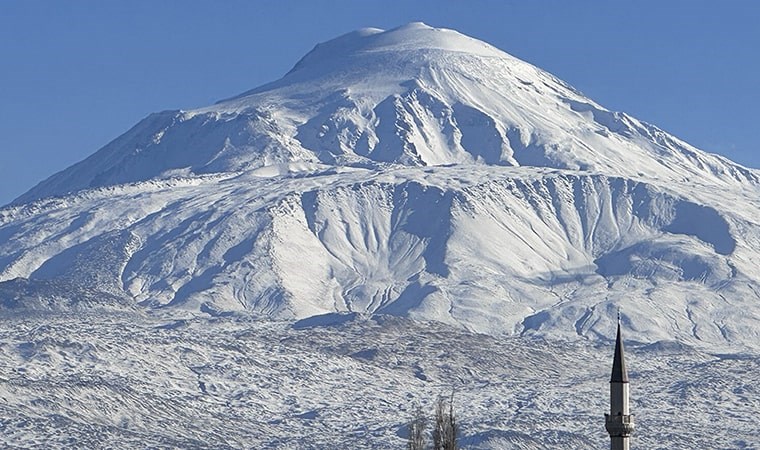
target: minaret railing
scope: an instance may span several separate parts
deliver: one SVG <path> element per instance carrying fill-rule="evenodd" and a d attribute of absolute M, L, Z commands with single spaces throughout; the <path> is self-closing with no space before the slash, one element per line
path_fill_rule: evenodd
<path fill-rule="evenodd" d="M 621 415 L 623 414 L 615 415 L 605 414 L 605 427 L 611 437 L 629 437 L 633 432 L 635 427 L 633 415 Z"/>

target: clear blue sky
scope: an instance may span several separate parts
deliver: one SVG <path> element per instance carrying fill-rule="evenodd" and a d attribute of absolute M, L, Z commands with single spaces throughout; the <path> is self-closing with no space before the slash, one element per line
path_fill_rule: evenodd
<path fill-rule="evenodd" d="M 366 25 L 388 29 L 414 20 L 454 29 L 487 42 L 555 74 L 609 109 L 623 111 L 656 125 L 705 150 L 722 154 L 750 167 L 760 167 L 758 131 L 760 127 L 760 1 L 643 0 L 629 1 L 470 0 L 466 1 L 313 0 L 295 1 L 201 1 L 1 0 L 0 9 L 0 204 L 5 204 L 46 177 L 90 155 L 150 113 L 161 110 L 203 106 L 278 78 L 317 43 Z"/>

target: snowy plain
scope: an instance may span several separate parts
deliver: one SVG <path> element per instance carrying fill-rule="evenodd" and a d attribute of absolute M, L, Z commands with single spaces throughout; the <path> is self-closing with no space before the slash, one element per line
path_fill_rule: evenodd
<path fill-rule="evenodd" d="M 390 30 L 362 29 L 317 46 L 280 80 L 198 110 L 154 113 L 87 159 L 47 179 L 0 211 L 0 293 L 3 420 L 0 432 L 6 446 L 148 448 L 402 448 L 403 426 L 416 402 L 428 403 L 454 389 L 460 413 L 465 449 L 598 448 L 606 443 L 603 422 L 613 333 L 619 308 L 629 346 L 634 410 L 639 426 L 634 442 L 637 448 L 759 448 L 754 434 L 760 343 L 760 238 L 759 172 L 701 151 L 651 125 L 600 106 L 550 74 L 470 37 L 416 23 Z"/>
<path fill-rule="evenodd" d="M 405 424 L 417 403 L 430 410 L 438 396 L 453 393 L 464 449 L 603 448 L 608 445 L 603 413 L 607 407 L 611 346 L 589 341 L 556 341 L 515 337 L 496 338 L 433 322 L 417 322 L 393 316 L 332 315 L 295 323 L 256 319 L 240 316 L 183 319 L 104 313 L 4 318 L 0 340 L 0 357 L 4 371 L 0 388 L 2 423 L 1 441 L 4 448 L 157 448 L 404 449 Z M 753 356 L 709 354 L 672 341 L 628 346 L 633 409 L 638 423 L 633 448 L 662 449 L 697 449 L 757 448 L 755 412 L 759 410 L 759 360 Z"/>

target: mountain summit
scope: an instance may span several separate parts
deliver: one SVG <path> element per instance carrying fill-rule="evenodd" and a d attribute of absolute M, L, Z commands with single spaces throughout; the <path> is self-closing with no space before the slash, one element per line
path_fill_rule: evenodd
<path fill-rule="evenodd" d="M 758 172 L 699 150 L 661 130 L 622 113 L 608 111 L 558 79 L 487 44 L 454 31 L 414 23 L 387 31 L 367 27 L 318 45 L 279 80 L 202 109 L 155 113 L 85 160 L 49 178 L 0 211 L 0 281 L 16 307 L 41 306 L 28 298 L 50 290 L 100 292 L 146 309 L 182 309 L 213 314 L 243 310 L 272 317 L 293 319 L 334 312 L 384 313 L 445 322 L 488 333 L 558 335 L 573 338 L 611 335 L 616 307 L 624 305 L 635 340 L 650 341 L 676 338 L 704 346 L 756 346 L 760 273 L 752 262 L 758 260 Z"/>

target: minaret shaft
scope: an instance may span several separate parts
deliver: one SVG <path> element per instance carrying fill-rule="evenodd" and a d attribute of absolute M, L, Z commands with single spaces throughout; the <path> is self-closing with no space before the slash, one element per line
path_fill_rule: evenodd
<path fill-rule="evenodd" d="M 629 437 L 611 437 L 611 450 L 630 450 L 630 441 Z"/>
<path fill-rule="evenodd" d="M 629 394 L 629 383 L 622 383 L 610 382 L 610 415 L 630 415 Z"/>

